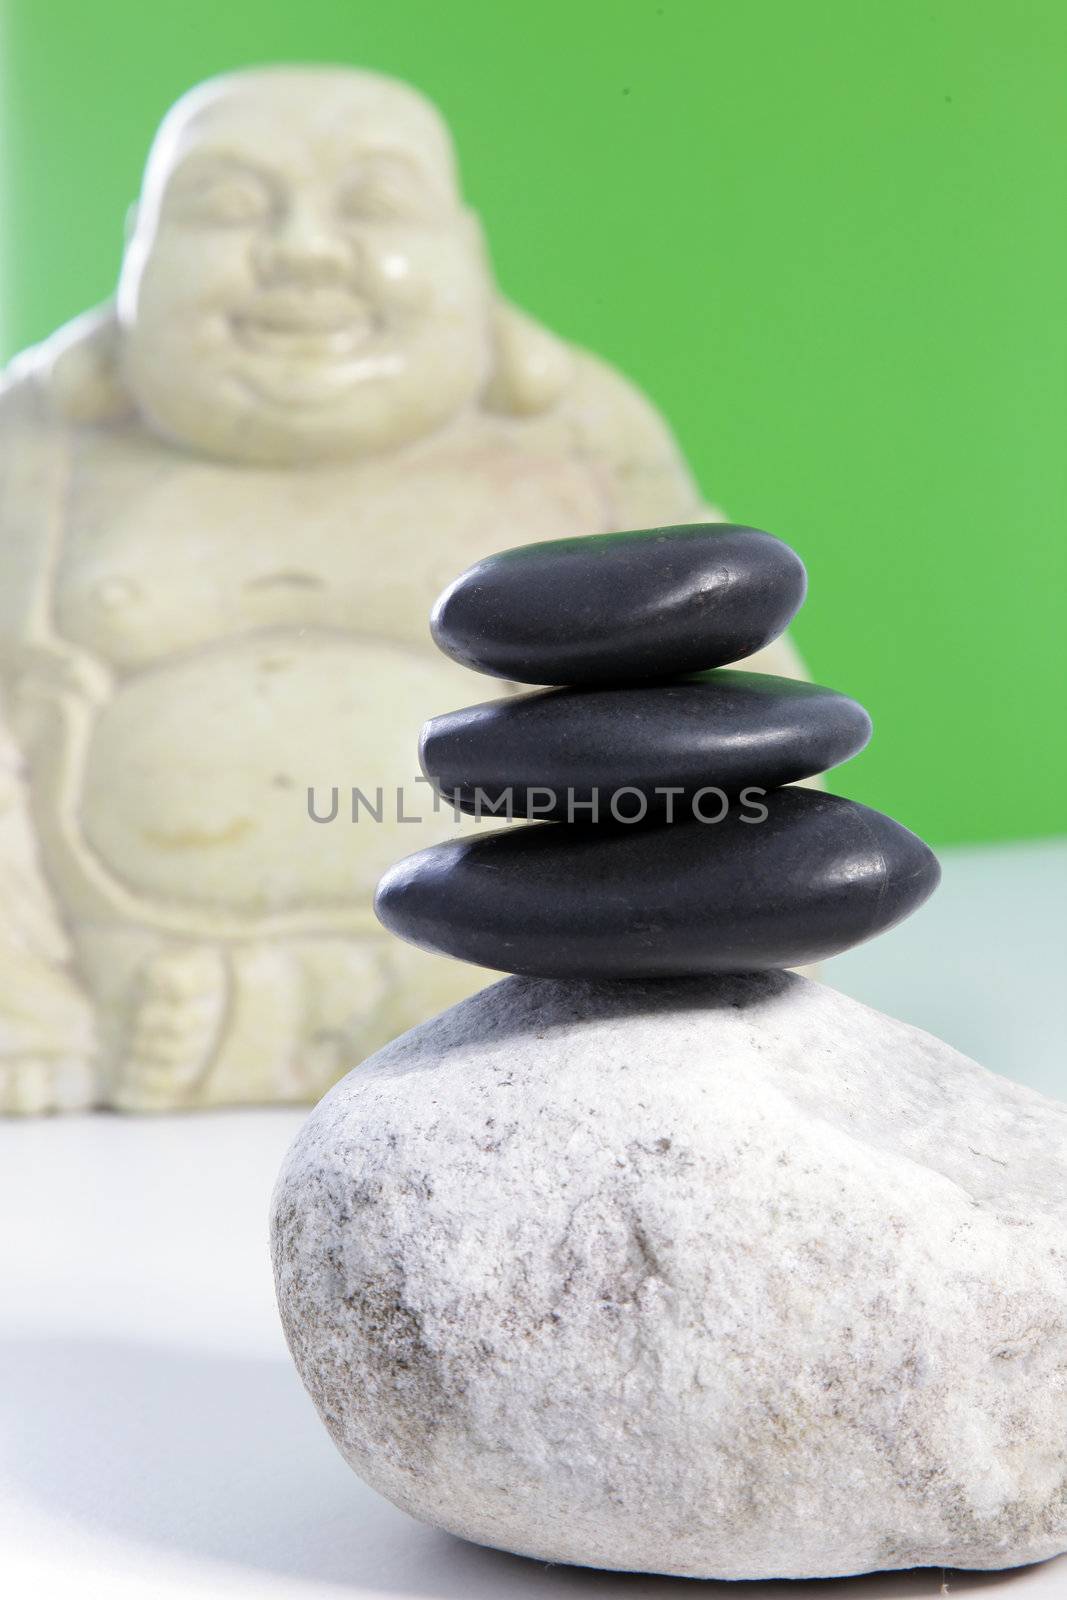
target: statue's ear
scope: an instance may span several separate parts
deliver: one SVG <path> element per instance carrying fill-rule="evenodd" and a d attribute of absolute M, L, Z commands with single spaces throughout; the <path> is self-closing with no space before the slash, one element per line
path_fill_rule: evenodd
<path fill-rule="evenodd" d="M 101 425 L 125 420 L 134 414 L 134 404 L 120 377 L 118 355 L 119 331 L 113 305 L 109 303 L 77 318 L 60 329 L 28 356 L 27 362 L 45 389 L 53 408 L 64 420 L 75 423 Z"/>
<path fill-rule="evenodd" d="M 481 399 L 485 410 L 503 415 L 532 416 L 553 409 L 574 380 L 574 359 L 567 345 L 533 319 L 502 298 L 497 291 L 490 254 L 479 216 L 470 208 L 464 213 L 472 248 L 481 258 L 491 299 L 491 324 L 492 362 L 489 379 Z"/>
<path fill-rule="evenodd" d="M 551 410 L 572 386 L 575 374 L 574 356 L 568 346 L 536 321 L 502 299 L 495 299 L 492 313 L 493 370 L 482 398 L 486 410 L 507 415 L 532 416 Z"/>

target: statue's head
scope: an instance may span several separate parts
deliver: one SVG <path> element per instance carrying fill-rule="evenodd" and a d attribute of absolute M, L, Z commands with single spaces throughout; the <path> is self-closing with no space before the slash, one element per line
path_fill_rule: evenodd
<path fill-rule="evenodd" d="M 153 146 L 119 284 L 120 363 L 123 381 L 151 427 L 181 444 L 232 459 L 282 464 L 347 457 L 393 447 L 436 428 L 468 407 L 490 380 L 492 291 L 477 221 L 460 201 L 449 134 L 435 108 L 405 84 L 340 67 L 247 71 L 210 82 L 181 99 L 164 120 Z"/>

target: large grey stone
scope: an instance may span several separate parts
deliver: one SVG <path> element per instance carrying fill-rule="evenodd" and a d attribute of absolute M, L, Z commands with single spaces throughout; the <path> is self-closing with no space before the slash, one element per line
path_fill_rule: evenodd
<path fill-rule="evenodd" d="M 397 1040 L 344 1079 L 314 1111 L 287 1159 L 274 1199 L 274 1249 L 280 1306 L 296 1364 L 334 1439 L 356 1472 L 406 1511 L 470 1539 L 558 1562 L 724 1578 L 830 1575 L 931 1564 L 990 1569 L 1039 1560 L 1067 1548 L 1067 1108 L 987 1072 L 934 1038 L 799 977 L 772 975 L 620 985 L 507 979 Z"/>

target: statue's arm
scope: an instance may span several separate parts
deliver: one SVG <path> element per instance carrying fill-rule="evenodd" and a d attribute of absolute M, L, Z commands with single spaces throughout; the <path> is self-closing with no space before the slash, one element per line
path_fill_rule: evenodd
<path fill-rule="evenodd" d="M 57 456 L 48 437 L 46 397 L 25 365 L 0 386 L 0 683 L 4 692 L 0 701 L 0 1113 L 82 1106 L 94 1098 L 92 1011 L 72 972 L 69 939 L 42 870 L 28 790 L 25 747 L 13 732 L 15 703 L 35 676 L 34 660 L 48 655 L 49 582 L 52 559 L 47 515 L 42 516 L 51 489 L 50 474 Z"/>
<path fill-rule="evenodd" d="M 89 401 L 89 368 L 99 365 L 99 315 L 90 313 L 43 345 L 20 355 L 0 380 L 0 673 L 10 706 L 25 693 L 40 698 L 70 693 L 98 703 L 108 696 L 110 679 L 106 666 L 56 633 L 53 612 L 54 589 L 67 501 L 70 457 L 67 445 L 69 427 Z"/>
<path fill-rule="evenodd" d="M 566 403 L 578 437 L 579 448 L 602 475 L 609 498 L 611 527 L 621 530 L 689 522 L 726 520 L 724 513 L 704 500 L 665 419 L 638 389 L 607 364 L 584 351 L 577 356 L 574 381 Z M 809 676 L 789 636 L 783 636 L 743 662 L 744 669 L 801 679 Z"/>
<path fill-rule="evenodd" d="M 47 569 L 50 557 L 46 530 L 51 519 L 44 507 L 52 491 L 52 444 L 48 435 L 46 398 L 43 388 L 22 357 L 19 376 L 8 377 L 0 391 L 0 652 L 6 685 L 10 691 L 22 653 L 35 639 L 42 640 L 48 610 Z"/>

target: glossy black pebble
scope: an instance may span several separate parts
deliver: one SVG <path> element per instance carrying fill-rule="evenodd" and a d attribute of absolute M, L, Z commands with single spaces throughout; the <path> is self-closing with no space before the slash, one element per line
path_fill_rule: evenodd
<path fill-rule="evenodd" d="M 588 685 L 671 677 L 738 661 L 769 643 L 784 630 L 804 600 L 807 576 L 799 556 L 770 534 L 743 526 L 696 524 L 653 530 L 550 541 L 515 548 L 483 560 L 459 576 L 437 600 L 430 622 L 435 641 L 446 654 L 477 671 L 521 682 L 544 685 Z"/>
<path fill-rule="evenodd" d="M 587 822 L 611 820 L 613 800 L 618 816 L 655 818 L 677 814 L 688 798 L 707 785 L 735 793 L 747 784 L 772 788 L 824 771 L 862 750 L 871 735 L 870 718 L 857 702 L 830 689 L 763 674 L 721 670 L 696 679 L 659 685 L 606 689 L 551 689 L 476 705 L 433 718 L 423 727 L 419 752 L 423 773 L 463 811 L 488 815 L 509 816 Z M 669 796 L 656 790 L 681 787 L 684 794 Z"/>
<path fill-rule="evenodd" d="M 887 817 L 848 799 L 788 787 L 767 795 L 768 820 L 746 823 L 738 806 L 718 825 L 690 821 L 657 827 L 566 827 L 540 822 L 430 847 L 395 864 L 379 883 L 375 911 L 390 931 L 419 946 L 502 971 L 549 977 L 654 977 L 794 966 L 830 957 L 889 928 L 921 904 L 940 880 L 937 859 L 920 839 Z"/>

